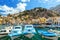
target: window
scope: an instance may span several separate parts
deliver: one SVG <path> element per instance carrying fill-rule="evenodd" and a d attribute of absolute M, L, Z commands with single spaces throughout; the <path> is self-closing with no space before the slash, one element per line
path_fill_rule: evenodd
<path fill-rule="evenodd" d="M 11 32 L 11 30 L 8 31 Z"/>
<path fill-rule="evenodd" d="M 6 30 L 1 30 L 0 32 L 6 32 Z"/>
<path fill-rule="evenodd" d="M 30 29 L 27 31 L 32 31 Z"/>
<path fill-rule="evenodd" d="M 15 29 L 20 29 L 20 27 L 15 27 Z"/>

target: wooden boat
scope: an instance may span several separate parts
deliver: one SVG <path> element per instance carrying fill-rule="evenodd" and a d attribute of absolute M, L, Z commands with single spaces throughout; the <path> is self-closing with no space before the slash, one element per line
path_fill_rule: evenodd
<path fill-rule="evenodd" d="M 8 32 L 9 34 L 12 28 L 12 26 L 9 27 L 4 28 L 6 29 L 1 29 L 0 32 L 0 37 L 3 37 L 8 35 Z"/>
<path fill-rule="evenodd" d="M 42 35 L 42 37 L 52 40 L 58 40 L 57 34 L 51 31 L 41 31 L 41 30 L 37 32 L 41 35 Z"/>
<path fill-rule="evenodd" d="M 25 36 L 30 38 L 35 35 L 33 34 L 36 34 L 36 32 L 33 26 L 34 25 L 25 25 L 25 27 L 23 33 Z"/>
<path fill-rule="evenodd" d="M 11 37 L 11 40 L 13 40 L 15 38 L 19 37 L 22 33 L 22 26 L 14 26 L 12 30 L 10 31 L 12 32 L 7 35 Z"/>
<path fill-rule="evenodd" d="M 58 40 L 57 34 L 52 32 L 48 32 L 44 33 L 41 35 L 48 39 L 54 40 Z"/>

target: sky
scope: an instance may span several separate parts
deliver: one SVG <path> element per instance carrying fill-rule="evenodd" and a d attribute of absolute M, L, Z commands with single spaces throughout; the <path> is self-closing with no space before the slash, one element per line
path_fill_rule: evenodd
<path fill-rule="evenodd" d="M 48 9 L 52 7 L 56 7 L 55 6 L 60 4 L 60 0 L 0 0 L 0 14 L 12 14 L 21 12 L 25 10 L 29 10 L 34 8 L 37 7 L 47 8 Z"/>

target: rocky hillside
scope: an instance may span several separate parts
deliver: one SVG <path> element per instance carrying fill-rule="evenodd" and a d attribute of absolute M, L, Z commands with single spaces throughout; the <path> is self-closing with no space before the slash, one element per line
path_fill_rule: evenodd
<path fill-rule="evenodd" d="M 56 5 L 58 6 L 52 7 L 49 9 L 52 10 L 56 12 L 60 15 L 60 5 Z"/>
<path fill-rule="evenodd" d="M 38 7 L 30 10 L 28 10 L 24 11 L 17 14 L 14 14 L 14 16 L 20 17 L 28 15 L 29 16 L 33 18 L 42 17 L 47 17 L 45 18 L 50 17 L 58 16 L 60 15 L 55 12 L 44 8 Z"/>
<path fill-rule="evenodd" d="M 7 17 L 1 17 L 1 14 L 0 17 L 0 24 L 9 24 L 10 25 L 23 23 L 28 24 L 32 24 L 37 23 L 35 24 L 39 23 L 37 24 L 45 23 L 46 19 L 47 18 L 57 16 L 59 16 L 59 14 L 58 14 L 54 11 L 49 10 L 44 8 L 38 7 L 30 10 L 26 10 L 22 12 L 13 14 L 8 14 Z M 43 18 L 43 22 L 39 19 Z M 45 19 L 45 17 L 46 17 L 46 18 Z"/>

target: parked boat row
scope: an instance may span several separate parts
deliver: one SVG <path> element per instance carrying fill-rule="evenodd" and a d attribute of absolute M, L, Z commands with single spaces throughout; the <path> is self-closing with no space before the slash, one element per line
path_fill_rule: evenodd
<path fill-rule="evenodd" d="M 7 35 L 12 39 L 10 40 L 15 40 L 13 39 L 22 35 L 27 36 L 25 37 L 32 38 L 36 33 L 37 35 L 37 33 L 34 27 L 32 26 L 34 25 L 25 25 L 24 27 L 20 26 L 12 26 L 14 27 L 10 30 L 9 28 L 8 32 L 5 28 L 3 31 L 3 28 L 1 32 L 0 30 L 1 34 L 0 32 L 1 37 L 3 34 L 6 35 Z M 47 31 L 39 30 L 37 30 L 39 34 L 45 37 L 46 38 L 54 40 L 58 40 L 58 38 L 60 35 L 60 31 L 52 30 L 51 29 Z M 6 33 L 7 34 L 5 34 L 5 33 Z"/>
<path fill-rule="evenodd" d="M 33 26 L 34 25 L 25 25 L 24 30 L 22 26 L 14 26 L 10 33 L 7 35 L 10 36 L 12 40 L 16 37 L 17 37 L 23 34 L 27 37 L 31 38 L 33 35 L 34 37 L 34 35 L 36 32 Z"/>

